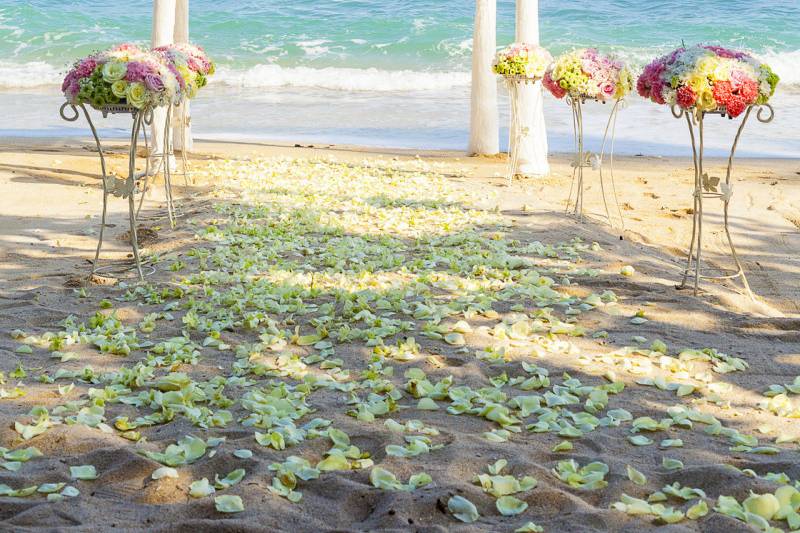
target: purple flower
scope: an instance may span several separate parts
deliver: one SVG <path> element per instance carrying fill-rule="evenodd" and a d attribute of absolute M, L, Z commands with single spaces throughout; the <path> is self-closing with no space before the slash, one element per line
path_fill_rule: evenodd
<path fill-rule="evenodd" d="M 143 82 L 145 78 L 150 72 L 150 68 L 146 64 L 139 62 L 130 62 L 127 66 L 127 72 L 125 78 L 128 82 Z"/>
<path fill-rule="evenodd" d="M 150 91 L 157 92 L 163 91 L 165 87 L 163 80 L 157 75 L 153 74 L 149 74 L 145 76 L 144 81 L 145 85 Z"/>

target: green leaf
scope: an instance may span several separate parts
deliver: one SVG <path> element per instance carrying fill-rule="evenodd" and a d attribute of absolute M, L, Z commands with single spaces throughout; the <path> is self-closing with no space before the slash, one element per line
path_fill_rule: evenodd
<path fill-rule="evenodd" d="M 60 483 L 47 483 L 43 484 L 38 487 L 37 492 L 45 494 L 49 494 L 57 492 L 61 490 L 66 484 L 62 482 Z"/>
<path fill-rule="evenodd" d="M 497 475 L 501 473 L 503 469 L 507 466 L 508 462 L 506 459 L 499 459 L 494 464 L 488 465 L 487 469 L 491 475 Z"/>
<path fill-rule="evenodd" d="M 627 464 L 626 469 L 628 478 L 633 482 L 638 485 L 642 486 L 647 483 L 647 479 L 645 475 L 636 469 Z"/>
<path fill-rule="evenodd" d="M 686 512 L 686 517 L 692 520 L 696 520 L 708 514 L 709 510 L 707 503 L 703 500 L 699 500 L 696 504 L 692 505 Z"/>
<path fill-rule="evenodd" d="M 514 533 L 544 533 L 544 528 L 530 521 L 515 530 L 514 529 Z"/>
<path fill-rule="evenodd" d="M 74 479 L 85 480 L 92 480 L 97 479 L 98 476 L 95 467 L 92 465 L 85 465 L 81 466 L 70 466 L 70 477 Z"/>
<path fill-rule="evenodd" d="M 478 520 L 480 516 L 474 504 L 464 497 L 456 495 L 451 497 L 448 501 L 448 509 L 455 518 L 466 523 L 472 523 Z"/>
<path fill-rule="evenodd" d="M 437 410 L 440 408 L 433 399 L 425 397 L 420 399 L 417 405 L 417 409 L 424 410 Z"/>
<path fill-rule="evenodd" d="M 197 498 L 208 496 L 216 492 L 216 490 L 209 482 L 208 478 L 202 478 L 202 479 L 195 481 L 190 484 L 190 496 Z"/>
<path fill-rule="evenodd" d="M 393 473 L 380 467 L 373 467 L 370 473 L 370 480 L 372 485 L 383 490 L 403 490 L 404 486 L 396 477 Z"/>
<path fill-rule="evenodd" d="M 171 467 L 160 467 L 154 471 L 151 475 L 152 479 L 156 480 L 167 477 L 172 478 L 178 478 L 179 476 L 177 470 Z"/>
<path fill-rule="evenodd" d="M 223 495 L 214 497 L 215 507 L 218 512 L 225 513 L 236 513 L 244 511 L 244 506 L 241 497 L 233 495 Z"/>
<path fill-rule="evenodd" d="M 451 345 L 458 346 L 463 346 L 467 343 L 463 334 L 456 332 L 447 334 L 444 338 L 445 342 Z"/>
<path fill-rule="evenodd" d="M 235 470 L 231 472 L 224 478 L 220 479 L 218 475 L 215 476 L 215 488 L 220 489 L 226 489 L 231 487 L 237 484 L 244 478 L 245 474 L 245 470 L 240 468 Z"/>
<path fill-rule="evenodd" d="M 528 507 L 527 503 L 513 496 L 508 495 L 500 497 L 496 501 L 496 506 L 499 512 L 504 516 L 515 516 L 525 511 Z"/>
<path fill-rule="evenodd" d="M 317 469 L 323 472 L 346 470 L 351 470 L 351 465 L 345 456 L 340 454 L 332 454 L 319 462 L 316 466 Z"/>

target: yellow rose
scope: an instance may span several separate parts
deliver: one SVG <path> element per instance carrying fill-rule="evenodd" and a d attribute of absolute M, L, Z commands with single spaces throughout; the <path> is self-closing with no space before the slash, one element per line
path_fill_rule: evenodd
<path fill-rule="evenodd" d="M 695 93 L 699 95 L 705 91 L 709 88 L 709 84 L 706 75 L 702 74 L 692 74 L 687 80 L 687 84 L 692 88 Z"/>
<path fill-rule="evenodd" d="M 127 64 L 115 61 L 111 61 L 103 65 L 102 71 L 103 77 L 106 82 L 111 83 L 121 80 L 127 72 Z"/>
<path fill-rule="evenodd" d="M 711 73 L 715 70 L 719 63 L 719 61 L 716 56 L 710 57 L 704 57 L 697 61 L 697 70 L 702 73 L 707 75 Z"/>
<path fill-rule="evenodd" d="M 134 82 L 128 86 L 126 93 L 127 102 L 138 109 L 143 108 L 146 102 L 147 92 L 145 87 L 142 83 Z"/>
<path fill-rule="evenodd" d="M 111 84 L 111 90 L 114 95 L 119 98 L 125 98 L 127 94 L 128 83 L 123 80 L 119 80 Z"/>
<path fill-rule="evenodd" d="M 699 93 L 697 100 L 696 105 L 699 110 L 704 111 L 712 111 L 717 108 L 717 104 L 714 98 L 711 88 Z"/>

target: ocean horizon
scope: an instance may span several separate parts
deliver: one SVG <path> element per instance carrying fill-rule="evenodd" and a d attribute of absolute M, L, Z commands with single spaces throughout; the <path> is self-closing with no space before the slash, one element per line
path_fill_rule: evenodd
<path fill-rule="evenodd" d="M 470 0 L 400 0 L 389 4 L 375 0 L 294 0 L 214 2 L 207 0 L 191 0 L 190 40 L 204 47 L 219 66 L 208 90 L 193 103 L 195 134 L 201 138 L 347 144 L 419 149 L 465 149 L 468 135 L 470 68 L 474 3 Z M 770 64 L 782 79 L 775 97 L 776 118 L 772 124 L 749 126 L 742 143 L 741 156 L 796 157 L 800 136 L 790 110 L 800 107 L 800 35 L 791 22 L 800 20 L 800 4 L 795 1 L 756 2 L 714 0 L 710 2 L 662 2 L 657 5 L 623 0 L 581 0 L 564 5 L 552 0 L 540 0 L 541 43 L 555 54 L 577 47 L 594 46 L 617 55 L 637 69 L 655 57 L 685 43 L 703 42 L 744 49 Z M 0 127 L 0 137 L 85 136 L 85 128 L 59 120 L 60 81 L 74 59 L 123 41 L 148 44 L 151 26 L 151 1 L 132 1 L 122 11 L 116 2 L 70 2 L 43 0 L 22 3 L 0 0 L 0 111 L 7 120 Z M 672 118 L 668 111 L 633 94 L 618 121 L 617 152 L 625 154 L 686 155 L 686 125 Z M 547 95 L 544 102 L 551 150 L 568 151 L 572 145 L 569 107 Z M 498 46 L 514 41 L 514 1 L 502 0 L 498 2 Z M 710 137 L 709 154 L 723 155 L 734 127 L 721 121 Z M 608 107 L 587 105 L 587 137 L 601 136 Z M 505 139 L 508 105 L 504 87 L 500 86 L 501 139 Z M 104 135 L 124 135 L 123 123 L 111 120 L 101 123 Z"/>

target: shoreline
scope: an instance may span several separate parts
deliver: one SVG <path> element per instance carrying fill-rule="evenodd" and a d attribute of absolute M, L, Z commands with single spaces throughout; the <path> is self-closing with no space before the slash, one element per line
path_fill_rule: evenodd
<path fill-rule="evenodd" d="M 464 88 L 441 91 L 420 91 L 379 93 L 287 88 L 236 90 L 222 98 L 219 88 L 213 89 L 192 102 L 192 116 L 196 137 L 218 141 L 367 146 L 373 148 L 434 149 L 460 151 L 468 146 L 469 126 L 469 90 Z M 631 95 L 617 122 L 614 152 L 618 155 L 660 155 L 666 157 L 689 155 L 689 141 L 685 123 L 674 118 L 668 108 L 644 101 Z M 67 123 L 59 117 L 58 110 L 64 100 L 58 90 L 26 93 L 4 92 L 0 112 L 6 119 L 0 127 L 0 138 L 84 137 L 89 133 L 85 123 Z M 787 93 L 774 97 L 775 119 L 769 124 L 760 124 L 752 117 L 739 144 L 737 158 L 796 158 L 800 141 L 795 124 L 793 109 L 800 107 L 800 96 Z M 544 109 L 550 153 L 565 153 L 571 150 L 574 142 L 569 107 L 563 102 L 547 97 Z M 727 156 L 739 121 L 715 120 L 706 137 L 706 155 L 716 157 Z M 608 116 L 608 106 L 587 105 L 585 111 L 585 144 L 589 150 L 599 151 Z M 129 125 L 121 116 L 95 122 L 103 139 L 127 138 Z M 500 86 L 498 104 L 500 150 L 508 150 L 508 104 L 506 91 Z"/>
<path fill-rule="evenodd" d="M 501 161 L 506 165 L 508 152 L 504 150 L 492 155 L 473 155 L 461 150 L 453 149 L 429 149 L 382 145 L 382 146 L 294 139 L 264 139 L 256 137 L 245 137 L 233 139 L 199 135 L 195 134 L 194 139 L 195 145 L 200 145 L 204 148 L 219 146 L 223 147 L 232 146 L 251 147 L 255 149 L 291 149 L 340 152 L 392 155 L 410 157 L 465 159 L 477 161 Z M 95 143 L 93 138 L 85 134 L 65 135 L 44 134 L 40 136 L 0 136 L 0 152 L 13 148 L 24 148 L 28 146 L 35 150 L 50 148 L 55 150 L 83 147 L 87 145 L 92 149 Z M 734 173 L 736 168 L 736 161 L 743 160 L 755 164 L 767 164 L 771 162 L 779 162 L 789 164 L 800 161 L 800 151 L 796 156 L 784 155 L 741 155 L 737 149 L 734 162 Z M 632 154 L 620 154 L 614 153 L 614 162 L 650 160 L 678 161 L 691 164 L 692 159 L 691 155 Z M 558 163 L 563 163 L 573 157 L 573 153 L 569 151 L 551 151 L 548 157 Z M 111 147 L 126 146 L 125 137 L 109 137 L 108 142 L 101 135 L 101 142 Z M 727 163 L 727 156 L 715 155 L 706 155 L 703 160 L 717 164 Z"/>

